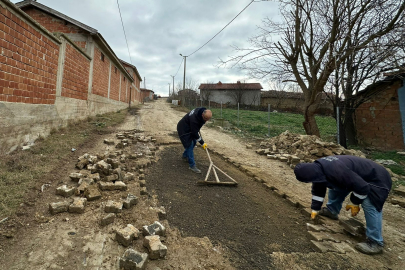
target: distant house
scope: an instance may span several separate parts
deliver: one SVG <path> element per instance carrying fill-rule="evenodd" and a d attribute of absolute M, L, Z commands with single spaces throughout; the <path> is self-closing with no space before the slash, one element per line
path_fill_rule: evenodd
<path fill-rule="evenodd" d="M 219 103 L 235 105 L 239 104 L 246 105 L 253 105 L 257 106 L 260 105 L 261 94 L 260 93 L 263 88 L 260 83 L 243 83 L 239 81 L 236 83 L 223 83 L 219 81 L 218 83 L 214 84 L 201 84 L 199 87 L 200 92 L 200 96 L 203 101 L 209 101 Z"/>
<path fill-rule="evenodd" d="M 270 104 L 270 109 L 272 110 L 294 112 L 302 112 L 304 104 L 304 96 L 302 92 L 293 92 L 274 90 L 267 91 L 261 91 L 261 106 L 266 107 Z M 321 101 L 318 105 L 317 112 L 318 114 L 329 115 L 333 113 L 333 104 L 324 92 L 323 94 L 322 92 Z"/>
<path fill-rule="evenodd" d="M 366 100 L 355 111 L 355 118 L 358 143 L 365 146 L 372 146 L 387 150 L 405 150 L 405 73 L 391 73 L 382 80 L 370 85 L 358 93 L 356 98 Z"/>
<path fill-rule="evenodd" d="M 197 106 L 200 100 L 200 96 L 197 91 L 189 89 L 184 89 L 186 90 L 182 90 L 178 91 L 177 96 L 178 96 L 177 99 L 180 100 L 180 104 L 184 106 Z"/>
<path fill-rule="evenodd" d="M 150 101 L 154 99 L 154 91 L 149 89 L 144 88 L 140 88 L 141 92 L 141 97 L 143 102 Z"/>

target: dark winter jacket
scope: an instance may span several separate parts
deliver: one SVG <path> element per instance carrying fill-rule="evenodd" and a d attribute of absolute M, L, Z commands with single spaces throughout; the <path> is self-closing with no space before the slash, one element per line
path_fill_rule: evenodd
<path fill-rule="evenodd" d="M 318 159 L 313 163 L 303 163 L 296 166 L 294 172 L 298 181 L 309 183 L 313 183 L 312 190 L 312 203 L 311 208 L 314 210 L 320 210 L 326 193 L 327 188 L 336 188 L 346 190 L 351 193 L 350 199 L 352 203 L 358 205 L 362 203 L 364 199 L 368 197 L 377 210 L 381 211 L 391 189 L 392 181 L 388 171 L 382 166 L 370 160 L 360 157 L 344 155 L 338 155 L 336 156 L 330 156 Z"/>
<path fill-rule="evenodd" d="M 188 113 L 178 122 L 177 127 L 178 134 L 180 139 L 182 143 L 185 148 L 189 147 L 192 141 L 194 140 L 198 141 L 202 146 L 204 143 L 199 133 L 200 129 L 205 123 L 202 117 L 202 114 L 206 108 L 202 107 L 200 108 L 196 108 Z"/>

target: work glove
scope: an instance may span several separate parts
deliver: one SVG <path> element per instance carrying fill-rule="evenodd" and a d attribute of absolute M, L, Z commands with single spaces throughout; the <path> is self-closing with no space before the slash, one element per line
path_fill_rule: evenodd
<path fill-rule="evenodd" d="M 312 210 L 311 215 L 311 219 L 314 220 L 315 220 L 319 212 L 320 211 Z"/>
<path fill-rule="evenodd" d="M 207 144 L 205 142 L 202 146 L 203 149 L 205 150 L 207 148 Z"/>
<path fill-rule="evenodd" d="M 351 211 L 351 216 L 353 217 L 357 215 L 359 213 L 360 209 L 359 205 L 348 204 L 347 206 L 346 204 L 346 211 L 352 210 Z"/>

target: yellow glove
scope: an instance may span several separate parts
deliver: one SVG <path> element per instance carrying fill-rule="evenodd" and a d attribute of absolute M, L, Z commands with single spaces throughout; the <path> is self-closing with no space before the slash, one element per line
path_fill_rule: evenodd
<path fill-rule="evenodd" d="M 311 215 L 311 219 L 314 220 L 315 220 L 319 212 L 319 211 L 312 210 Z"/>
<path fill-rule="evenodd" d="M 359 213 L 360 209 L 359 205 L 355 205 L 350 204 L 346 205 L 346 211 L 352 210 L 351 211 L 351 216 L 353 217 L 357 215 Z"/>
<path fill-rule="evenodd" d="M 203 149 L 205 150 L 207 148 L 207 144 L 205 142 L 202 146 Z"/>

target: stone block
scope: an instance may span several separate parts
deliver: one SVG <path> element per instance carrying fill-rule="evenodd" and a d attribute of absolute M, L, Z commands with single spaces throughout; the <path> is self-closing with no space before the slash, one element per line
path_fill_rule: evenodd
<path fill-rule="evenodd" d="M 84 196 L 86 197 L 88 201 L 92 201 L 100 199 L 102 196 L 102 195 L 99 190 L 97 186 L 95 185 L 91 185 L 86 188 L 84 192 Z"/>
<path fill-rule="evenodd" d="M 309 223 L 306 223 L 308 233 L 309 232 L 324 232 L 328 231 L 325 227 L 321 225 L 317 225 Z"/>
<path fill-rule="evenodd" d="M 165 236 L 166 230 L 165 228 L 160 222 L 156 221 L 151 225 L 147 226 L 148 225 L 143 226 L 143 234 L 146 236 L 150 235 L 154 235 Z"/>
<path fill-rule="evenodd" d="M 144 270 L 146 266 L 148 255 L 147 253 L 141 253 L 132 249 L 128 249 L 124 252 L 123 257 L 120 258 L 119 265 L 120 269 L 129 270 Z"/>
<path fill-rule="evenodd" d="M 402 186 L 402 185 L 394 189 L 394 193 L 397 195 L 405 197 L 405 186 Z"/>
<path fill-rule="evenodd" d="M 89 155 L 87 154 L 84 155 L 78 158 L 78 162 L 76 164 L 76 168 L 78 168 L 79 170 L 83 170 L 81 169 L 86 168 L 89 163 L 88 159 L 89 157 Z"/>
<path fill-rule="evenodd" d="M 146 187 L 142 187 L 140 190 L 140 195 L 148 195 L 148 193 Z"/>
<path fill-rule="evenodd" d="M 129 194 L 128 194 L 126 199 L 123 202 L 123 207 L 127 209 L 131 208 L 132 206 L 137 204 L 138 203 L 138 199 L 135 195 Z"/>
<path fill-rule="evenodd" d="M 123 180 L 123 174 L 121 168 L 117 167 L 119 168 L 114 169 L 113 174 L 118 176 L 118 180 L 121 181 Z"/>
<path fill-rule="evenodd" d="M 146 185 L 146 181 L 144 180 L 140 180 L 139 183 L 140 187 L 145 187 Z"/>
<path fill-rule="evenodd" d="M 333 236 L 334 235 L 329 233 L 323 232 L 318 232 L 308 231 L 308 232 L 313 240 L 318 241 L 328 241 L 337 243 L 341 242 L 340 240 Z"/>
<path fill-rule="evenodd" d="M 49 209 L 51 214 L 54 215 L 58 213 L 67 212 L 71 203 L 72 202 L 66 201 L 62 202 L 50 203 L 49 205 Z"/>
<path fill-rule="evenodd" d="M 166 220 L 167 218 L 167 214 L 165 209 L 163 206 L 159 208 L 157 208 L 157 212 L 159 220 Z"/>
<path fill-rule="evenodd" d="M 144 174 L 140 174 L 139 176 L 139 180 L 144 180 L 145 179 L 145 175 Z"/>
<path fill-rule="evenodd" d="M 105 226 L 110 224 L 114 222 L 116 215 L 115 213 L 110 213 L 108 214 L 102 218 L 100 222 L 101 226 Z"/>
<path fill-rule="evenodd" d="M 96 173 L 97 171 L 97 166 L 93 164 L 88 164 L 86 169 L 92 173 Z"/>
<path fill-rule="evenodd" d="M 115 186 L 114 183 L 110 182 L 100 182 L 98 183 L 100 190 L 105 191 L 110 191 L 115 190 Z"/>
<path fill-rule="evenodd" d="M 94 182 L 99 182 L 100 181 L 100 177 L 99 173 L 93 173 L 95 174 L 90 174 L 89 177 L 91 180 L 92 178 Z"/>
<path fill-rule="evenodd" d="M 56 189 L 56 195 L 59 195 L 65 197 L 69 197 L 75 194 L 76 188 L 74 187 L 70 187 L 66 185 L 62 185 Z"/>
<path fill-rule="evenodd" d="M 365 234 L 365 228 L 364 224 L 357 220 L 353 218 L 349 218 L 351 219 L 339 219 L 339 223 L 343 228 L 344 230 L 354 236 L 361 236 Z"/>
<path fill-rule="evenodd" d="M 90 178 L 83 178 L 79 180 L 79 185 L 76 190 L 76 195 L 79 195 L 84 193 L 85 189 L 94 183 L 94 180 Z"/>
<path fill-rule="evenodd" d="M 122 211 L 123 203 L 121 202 L 115 202 L 111 200 L 108 200 L 104 208 L 104 211 L 107 213 L 121 213 Z"/>
<path fill-rule="evenodd" d="M 73 203 L 69 206 L 69 212 L 72 213 L 80 213 L 78 214 L 84 213 L 86 204 L 87 204 L 87 199 L 85 198 L 74 198 L 74 199 Z"/>
<path fill-rule="evenodd" d="M 77 182 L 82 178 L 84 177 L 83 174 L 79 173 L 71 173 L 69 176 L 72 181 Z"/>
<path fill-rule="evenodd" d="M 105 139 L 104 140 L 104 144 L 111 145 L 115 145 L 115 142 L 113 140 Z"/>
<path fill-rule="evenodd" d="M 118 175 L 114 174 L 112 174 L 104 177 L 104 181 L 109 182 L 117 181 L 118 179 Z"/>
<path fill-rule="evenodd" d="M 127 190 L 127 186 L 124 182 L 120 181 L 116 181 L 114 185 L 115 190 L 125 191 Z"/>
<path fill-rule="evenodd" d="M 156 235 L 152 235 L 154 236 L 147 236 L 145 237 L 143 242 L 143 246 L 147 248 L 149 252 L 149 257 L 152 261 L 153 260 L 166 257 L 167 251 L 167 247 L 161 243 L 160 238 L 160 236 Z"/>
<path fill-rule="evenodd" d="M 111 165 L 106 162 L 103 160 L 96 163 L 97 170 L 98 172 L 103 174 L 105 175 L 109 175 L 109 172 L 111 168 Z"/>
<path fill-rule="evenodd" d="M 127 172 L 123 178 L 124 181 L 131 181 L 135 179 L 135 175 L 133 173 Z"/>
<path fill-rule="evenodd" d="M 250 144 L 246 144 L 246 149 L 252 149 L 252 145 Z"/>
<path fill-rule="evenodd" d="M 120 229 L 116 231 L 116 238 L 117 242 L 126 247 L 130 245 L 135 238 L 136 240 L 139 236 L 139 230 L 132 225 L 130 224 L 128 224 L 126 228 Z"/>
<path fill-rule="evenodd" d="M 145 170 L 143 169 L 139 169 L 139 174 L 144 174 Z"/>
<path fill-rule="evenodd" d="M 400 207 L 405 207 L 405 198 L 396 196 L 392 196 L 391 201 L 390 201 L 392 204 L 402 206 Z"/>

